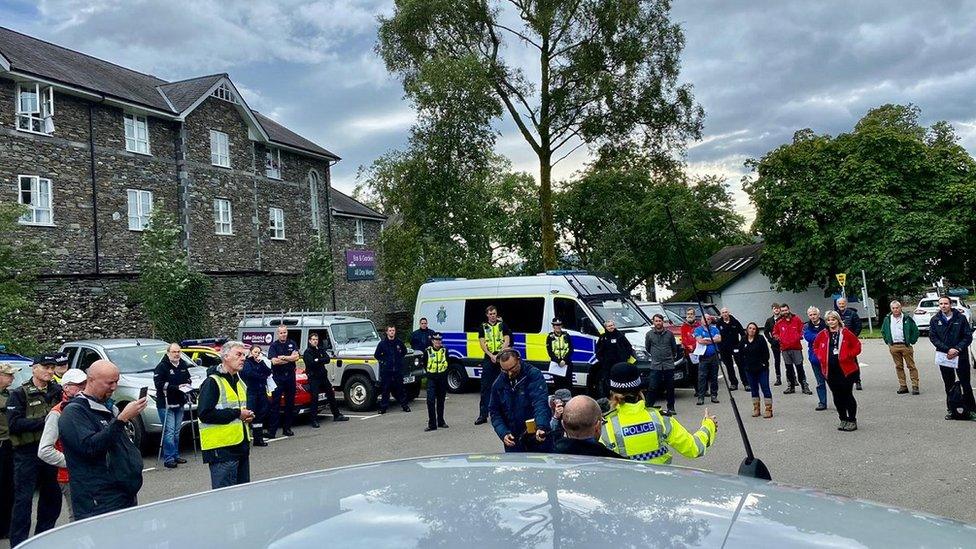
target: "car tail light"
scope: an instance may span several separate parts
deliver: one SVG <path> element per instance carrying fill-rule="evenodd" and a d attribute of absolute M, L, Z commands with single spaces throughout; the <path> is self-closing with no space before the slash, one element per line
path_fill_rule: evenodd
<path fill-rule="evenodd" d="M 926 311 L 922 309 L 916 309 L 914 313 L 914 314 L 919 315 L 926 314 Z"/>

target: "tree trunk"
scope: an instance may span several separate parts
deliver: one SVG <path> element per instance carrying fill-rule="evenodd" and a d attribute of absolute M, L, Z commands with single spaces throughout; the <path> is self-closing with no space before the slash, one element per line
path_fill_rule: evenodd
<path fill-rule="evenodd" d="M 541 218 L 541 239 L 542 263 L 545 270 L 557 269 L 557 261 L 555 251 L 555 242 L 554 219 L 552 201 L 551 172 L 551 155 L 540 155 L 540 183 L 539 194 Z"/>

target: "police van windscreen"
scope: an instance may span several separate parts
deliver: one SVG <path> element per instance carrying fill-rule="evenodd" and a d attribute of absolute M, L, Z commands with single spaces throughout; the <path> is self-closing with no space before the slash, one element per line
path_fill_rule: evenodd
<path fill-rule="evenodd" d="M 107 358 L 116 365 L 121 373 L 133 373 L 152 372 L 166 353 L 169 344 L 159 344 L 155 345 L 144 345 L 106 349 Z"/>
<path fill-rule="evenodd" d="M 621 298 L 602 298 L 587 300 L 586 302 L 603 324 L 612 319 L 618 329 L 644 327 L 649 326 L 648 322 L 631 301 Z"/>
<path fill-rule="evenodd" d="M 333 324 L 331 328 L 332 333 L 335 344 L 344 345 L 353 343 L 376 342 L 380 339 L 372 323 L 368 322 L 353 322 L 349 323 Z"/>

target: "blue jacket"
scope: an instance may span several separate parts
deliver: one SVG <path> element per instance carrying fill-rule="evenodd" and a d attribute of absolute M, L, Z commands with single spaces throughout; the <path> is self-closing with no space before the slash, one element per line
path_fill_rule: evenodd
<path fill-rule="evenodd" d="M 267 379 L 272 373 L 272 368 L 262 361 L 255 361 L 252 357 L 248 356 L 245 360 L 243 368 L 241 371 L 240 376 L 247 387 L 247 393 L 252 394 L 265 394 L 267 391 Z"/>
<path fill-rule="evenodd" d="M 545 379 L 540 370 L 523 362 L 520 374 L 512 383 L 504 372 L 496 379 L 491 389 L 489 411 L 492 425 L 498 437 L 502 439 L 508 434 L 512 434 L 518 441 L 526 429 L 525 421 L 534 418 L 538 428 L 546 430 L 550 427 L 551 411 L 548 402 L 548 391 Z M 547 442 L 551 441 L 551 435 L 547 435 Z"/>
<path fill-rule="evenodd" d="M 968 354 L 965 349 L 973 343 L 973 336 L 971 327 L 964 314 L 953 309 L 951 317 L 946 321 L 941 312 L 934 313 L 930 321 L 929 338 L 938 352 L 948 352 L 952 347 L 961 352 L 961 368 L 964 361 L 968 365 Z"/>
<path fill-rule="evenodd" d="M 411 348 L 418 351 L 424 351 L 431 345 L 430 340 L 435 332 L 429 328 L 427 329 L 417 329 L 411 334 L 410 341 Z"/>
<path fill-rule="evenodd" d="M 809 320 L 804 326 L 803 336 L 808 345 L 808 357 L 812 365 L 816 367 L 820 367 L 820 363 L 814 352 L 814 345 L 813 343 L 819 333 L 828 328 L 824 320 L 820 319 L 819 325 L 814 326 Z"/>
<path fill-rule="evenodd" d="M 395 338 L 391 340 L 384 336 L 376 348 L 373 356 L 379 361 L 379 368 L 381 372 L 399 371 L 404 359 L 407 354 L 407 350 L 403 342 Z"/>

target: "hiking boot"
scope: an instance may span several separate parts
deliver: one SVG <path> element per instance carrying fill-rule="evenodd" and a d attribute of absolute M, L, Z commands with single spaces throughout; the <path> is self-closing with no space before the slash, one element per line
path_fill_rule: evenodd
<path fill-rule="evenodd" d="M 812 391 L 811 391 L 807 382 L 803 382 L 801 383 L 802 393 L 808 395 L 812 395 Z"/>
<path fill-rule="evenodd" d="M 482 416 L 480 416 L 474 421 L 474 425 L 479 425 L 483 424 L 487 422 L 486 418 Z"/>
<path fill-rule="evenodd" d="M 716 394 L 711 397 L 711 402 L 716 404 L 720 402 Z"/>
<path fill-rule="evenodd" d="M 753 410 L 752 417 L 760 417 L 761 413 L 761 402 L 759 397 L 755 397 L 752 399 L 753 403 Z"/>
<path fill-rule="evenodd" d="M 841 421 L 838 426 L 836 430 L 842 431 L 846 431 L 848 422 L 846 421 Z"/>
<path fill-rule="evenodd" d="M 704 404 L 704 398 L 705 397 L 701 396 L 697 399 L 697 401 L 696 405 L 700 405 L 699 406 Z"/>
<path fill-rule="evenodd" d="M 796 386 L 794 383 L 790 383 L 787 389 L 782 393 L 785 394 L 794 394 L 796 391 Z"/>
<path fill-rule="evenodd" d="M 906 386 L 902 386 L 897 390 L 896 394 L 908 394 L 909 392 L 908 388 Z"/>
<path fill-rule="evenodd" d="M 772 399 L 765 399 L 765 410 L 763 414 L 763 418 L 773 418 Z"/>
<path fill-rule="evenodd" d="M 779 375 L 777 375 L 774 384 L 774 386 L 781 386 L 782 384 L 781 376 Z"/>
<path fill-rule="evenodd" d="M 818 403 L 817 408 L 816 406 L 815 411 L 822 411 L 827 409 L 827 405 L 824 403 Z"/>
<path fill-rule="evenodd" d="M 859 381 L 855 383 L 855 388 L 857 391 L 861 391 L 862 389 L 862 385 L 860 381 Z"/>
<path fill-rule="evenodd" d="M 913 387 L 911 394 L 914 395 L 919 395 L 920 393 L 920 392 L 918 387 Z"/>

